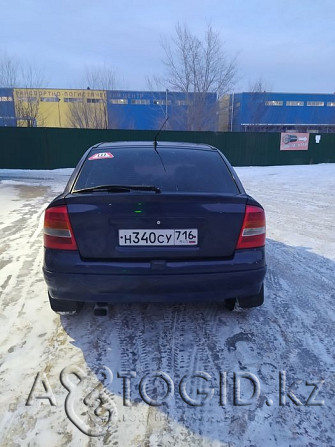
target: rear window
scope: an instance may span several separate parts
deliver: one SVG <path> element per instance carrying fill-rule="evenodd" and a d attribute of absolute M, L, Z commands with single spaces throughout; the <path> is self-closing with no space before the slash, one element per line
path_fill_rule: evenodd
<path fill-rule="evenodd" d="M 235 194 L 239 192 L 237 187 L 223 159 L 216 151 L 194 150 L 179 148 L 174 149 L 168 148 L 158 148 L 158 153 L 152 148 L 117 148 L 101 149 L 89 154 L 81 170 L 72 191 L 103 185 L 149 185 L 158 187 L 164 192 L 230 193 Z"/>

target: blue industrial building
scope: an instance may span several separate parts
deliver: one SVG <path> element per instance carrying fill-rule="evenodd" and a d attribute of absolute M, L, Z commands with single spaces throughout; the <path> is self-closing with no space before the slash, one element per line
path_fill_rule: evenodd
<path fill-rule="evenodd" d="M 14 105 L 13 89 L 9 88 L 0 88 L 0 126 L 4 127 L 5 126 L 9 126 L 13 127 L 16 126 L 15 108 Z"/>
<path fill-rule="evenodd" d="M 107 91 L 107 107 L 109 128 L 145 130 L 152 130 L 159 129 L 167 118 L 169 118 L 164 127 L 165 130 L 199 130 L 218 131 L 218 114 L 216 113 L 218 105 L 217 96 L 215 93 L 208 93 L 204 94 L 194 93 L 172 92 L 168 90 L 152 92 L 146 91 L 118 91 Z"/>
<path fill-rule="evenodd" d="M 265 131 L 282 132 L 291 131 L 328 133 L 329 132 L 335 132 L 335 94 L 280 93 L 270 92 L 244 92 L 230 95 L 229 120 L 229 130 L 242 132 L 253 131 Z"/>
<path fill-rule="evenodd" d="M 219 129 L 218 101 L 216 93 L 191 93 L 164 91 L 127 91 L 123 90 L 103 91 L 68 90 L 58 89 L 22 89 L 0 88 L 0 126 L 14 126 L 19 125 L 28 120 L 26 116 L 16 116 L 19 110 L 27 112 L 33 109 L 36 116 L 28 117 L 34 126 L 42 122 L 45 126 L 56 127 L 60 126 L 81 127 L 88 126 L 89 119 L 77 119 L 75 124 L 68 119 L 70 112 L 69 103 L 76 104 L 72 108 L 76 118 L 89 117 L 90 113 L 94 115 L 100 110 L 106 119 L 101 120 L 101 123 L 111 129 L 158 130 L 168 118 L 164 130 L 192 130 L 215 131 Z M 34 104 L 34 107 L 29 107 L 26 102 Z M 21 100 L 24 105 L 22 110 Z M 27 95 L 23 94 L 27 91 Z"/>
<path fill-rule="evenodd" d="M 71 99 L 81 105 L 78 110 L 89 114 L 95 107 L 103 110 L 104 125 L 111 129 L 158 130 L 168 117 L 164 129 L 182 131 L 187 130 L 253 132 L 257 131 L 268 132 L 284 132 L 288 131 L 329 133 L 335 131 L 335 94 L 259 92 L 245 92 L 226 95 L 218 101 L 216 93 L 189 93 L 165 91 L 133 91 L 117 90 L 101 92 L 91 90 L 89 98 L 84 90 L 72 90 L 69 95 L 78 94 Z M 86 127 L 73 125 L 66 117 L 70 109 L 66 90 L 63 96 L 56 89 L 34 89 L 35 95 L 41 99 L 38 109 L 42 116 L 45 112 L 44 126 L 52 127 Z M 20 97 L 12 88 L 0 88 L 0 127 L 21 125 L 18 115 Z M 34 116 L 34 123 L 39 123 Z"/>

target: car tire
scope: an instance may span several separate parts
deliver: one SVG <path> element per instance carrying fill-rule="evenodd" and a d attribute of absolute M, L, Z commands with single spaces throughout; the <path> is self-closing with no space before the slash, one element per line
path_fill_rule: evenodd
<path fill-rule="evenodd" d="M 65 300 L 61 300 L 55 299 L 50 296 L 50 294 L 48 294 L 49 298 L 49 301 L 51 309 L 55 312 L 62 315 L 73 315 L 78 314 L 83 306 L 83 303 L 81 302 Z"/>
<path fill-rule="evenodd" d="M 264 285 L 263 283 L 259 293 L 255 295 L 250 296 L 241 298 L 238 298 L 238 303 L 241 308 L 248 308 L 257 307 L 262 305 L 264 301 Z"/>

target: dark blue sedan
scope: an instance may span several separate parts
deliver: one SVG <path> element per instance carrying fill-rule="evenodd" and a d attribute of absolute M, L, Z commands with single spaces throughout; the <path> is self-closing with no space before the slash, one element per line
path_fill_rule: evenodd
<path fill-rule="evenodd" d="M 151 302 L 224 302 L 227 308 L 233 309 L 237 298 L 240 307 L 252 307 L 262 305 L 264 298 L 263 280 L 266 272 L 265 253 L 265 215 L 262 206 L 245 192 L 234 170 L 220 151 L 208 145 L 170 142 L 119 142 L 96 144 L 87 151 L 77 165 L 63 193 L 51 202 L 45 212 L 44 235 L 45 252 L 43 270 L 48 289 L 51 308 L 58 313 L 77 313 L 85 302 L 94 303 L 96 314 L 105 314 L 108 303 Z"/>

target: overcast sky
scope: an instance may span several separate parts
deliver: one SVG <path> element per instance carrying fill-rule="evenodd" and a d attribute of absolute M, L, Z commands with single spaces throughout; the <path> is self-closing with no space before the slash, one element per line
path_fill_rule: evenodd
<path fill-rule="evenodd" d="M 201 36 L 209 22 L 219 32 L 228 54 L 238 58 L 239 78 L 234 91 L 247 91 L 250 84 L 261 76 L 271 91 L 296 92 L 335 93 L 335 0 L 122 0 L 117 1 L 109 0 L 0 0 L 0 52 L 19 59 L 29 60 L 43 69 L 48 87 L 65 88 L 84 87 L 80 81 L 85 68 L 104 64 L 113 66 L 117 72 L 123 88 L 131 90 L 148 90 L 147 76 L 163 74 L 161 37 L 173 35 L 176 22 L 186 23 L 195 34 Z"/>

